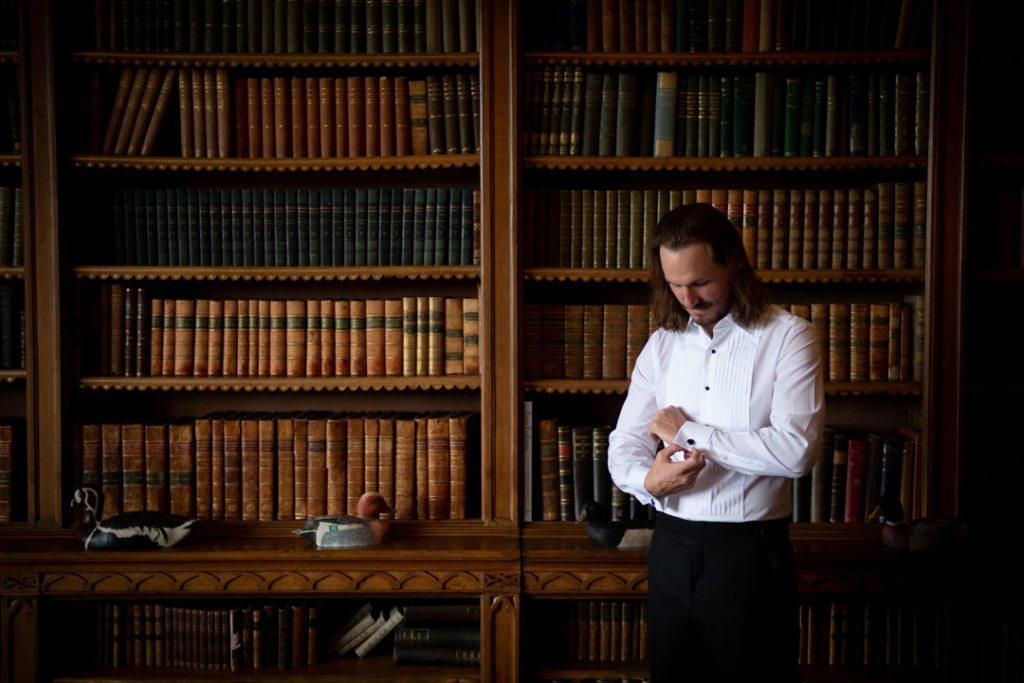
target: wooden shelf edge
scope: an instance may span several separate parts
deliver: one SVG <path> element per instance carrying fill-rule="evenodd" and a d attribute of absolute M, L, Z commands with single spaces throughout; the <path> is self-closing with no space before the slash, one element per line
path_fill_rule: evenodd
<path fill-rule="evenodd" d="M 396 279 L 425 280 L 480 279 L 481 266 L 420 266 L 396 267 L 167 267 L 78 266 L 71 269 L 77 279 L 97 280 L 244 281 L 340 281 Z"/>
<path fill-rule="evenodd" d="M 18 64 L 20 60 L 20 54 L 18 50 L 0 50 L 0 64 Z"/>
<path fill-rule="evenodd" d="M 793 66 L 897 64 L 928 63 L 930 55 L 928 50 L 895 50 L 758 52 L 717 52 L 689 53 L 544 51 L 529 51 L 524 54 L 524 62 L 529 64 L 633 65 L 646 66 Z"/>
<path fill-rule="evenodd" d="M 530 155 L 523 158 L 523 167 L 527 169 L 562 170 L 652 171 L 727 172 L 762 171 L 840 171 L 863 170 L 903 170 L 924 169 L 927 165 L 927 156 L 821 157 L 731 157 L 725 158 L 703 157 L 618 157 L 546 156 Z"/>
<path fill-rule="evenodd" d="M 27 379 L 27 371 L 22 369 L 16 370 L 0 370 L 0 382 L 12 383 L 21 380 Z"/>
<path fill-rule="evenodd" d="M 873 269 L 839 270 L 762 270 L 756 271 L 759 278 L 764 282 L 778 284 L 832 282 L 925 282 L 925 269 Z M 524 272 L 525 279 L 536 281 L 567 281 L 648 282 L 650 278 L 648 269 L 590 268 L 546 268 L 527 268 Z"/>
<path fill-rule="evenodd" d="M 0 267 L 0 278 L 7 279 L 18 279 L 20 280 L 25 278 L 25 266 L 12 266 L 10 267 Z"/>
<path fill-rule="evenodd" d="M 154 171 L 219 171 L 242 172 L 277 172 L 403 170 L 433 170 L 477 167 L 480 163 L 480 156 L 472 154 L 459 155 L 413 155 L 405 156 L 300 159 L 198 158 L 174 157 L 136 157 L 113 155 L 73 155 L 70 160 L 77 169 L 124 169 Z"/>
<path fill-rule="evenodd" d="M 73 63 L 102 65 L 107 64 L 171 66 L 244 67 L 285 67 L 298 68 L 321 67 L 384 67 L 479 66 L 479 52 L 453 53 L 408 53 L 354 54 L 334 53 L 328 54 L 314 53 L 292 54 L 266 53 L 216 53 L 78 50 L 69 53 Z"/>
<path fill-rule="evenodd" d="M 480 388 L 481 379 L 480 375 L 448 375 L 427 377 L 321 377 L 317 378 L 295 377 L 210 378 L 194 377 L 143 377 L 139 378 L 121 377 L 84 377 L 78 380 L 78 388 L 85 390 L 167 391 L 204 392 L 253 392 L 388 391 L 415 389 L 426 390 L 475 390 Z"/>
<path fill-rule="evenodd" d="M 0 167 L 20 167 L 22 163 L 22 157 L 21 153 L 0 153 Z"/>
<path fill-rule="evenodd" d="M 523 381 L 523 391 L 552 394 L 624 394 L 628 391 L 629 380 L 541 379 Z M 922 382 L 887 381 L 839 382 L 825 381 L 824 386 L 827 395 L 871 395 L 916 396 L 923 394 Z"/>

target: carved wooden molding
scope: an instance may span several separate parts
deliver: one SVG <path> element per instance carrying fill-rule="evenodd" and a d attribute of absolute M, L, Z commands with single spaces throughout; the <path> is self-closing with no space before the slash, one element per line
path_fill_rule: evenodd
<path fill-rule="evenodd" d="M 7 279 L 12 279 L 23 280 L 25 276 L 25 268 L 22 266 L 6 266 L 4 267 L 0 267 L 0 278 Z"/>
<path fill-rule="evenodd" d="M 480 388 L 481 375 L 451 375 L 446 376 L 412 377 L 268 377 L 246 378 L 229 377 L 219 378 L 181 377 L 132 378 L 124 377 L 88 377 L 80 379 L 78 384 L 81 389 L 99 390 L 213 392 L 219 391 L 242 392 L 282 392 L 360 391 L 445 390 L 474 390 Z"/>
<path fill-rule="evenodd" d="M 12 574 L 5 573 L 0 575 L 0 594 L 5 595 L 30 594 L 38 594 L 40 582 L 38 574 Z"/>
<path fill-rule="evenodd" d="M 22 155 L 19 153 L 4 153 L 0 155 L 0 167 L 21 167 Z"/>
<path fill-rule="evenodd" d="M 523 572 L 524 592 L 531 593 L 628 593 L 647 594 L 647 571 L 550 571 L 548 572 Z"/>
<path fill-rule="evenodd" d="M 415 169 L 430 170 L 477 167 L 480 162 L 480 155 L 455 154 L 451 155 L 418 155 L 379 157 L 268 159 L 228 158 L 154 157 L 107 155 L 77 155 L 70 157 L 74 168 L 95 169 L 127 169 L 147 171 L 222 171 L 259 173 L 349 170 L 354 171 L 385 170 L 408 170 Z"/>
<path fill-rule="evenodd" d="M 427 266 L 423 267 L 387 266 L 363 267 L 189 267 L 180 268 L 163 267 L 79 266 L 71 269 L 76 278 L 89 280 L 208 281 L 375 281 L 387 279 L 445 280 L 480 279 L 480 266 Z M 9 270 L 25 272 L 23 268 L 15 269 L 0 269 L 0 276 Z"/>
<path fill-rule="evenodd" d="M 48 595 L 62 594 L 171 593 L 207 594 L 293 592 L 355 593 L 364 592 L 451 592 L 476 594 L 486 591 L 518 591 L 518 573 L 495 573 L 464 571 L 311 571 L 213 571 L 135 572 L 127 571 L 63 572 L 45 573 L 39 591 Z"/>
<path fill-rule="evenodd" d="M 862 50 L 858 51 L 833 51 L 752 53 L 744 52 L 708 52 L 686 53 L 539 51 L 525 53 L 524 60 L 527 64 L 577 65 L 666 66 L 768 66 L 877 65 L 927 63 L 929 59 L 929 50 Z"/>
<path fill-rule="evenodd" d="M 537 155 L 524 157 L 523 167 L 529 169 L 564 170 L 655 171 L 722 172 L 745 171 L 817 171 L 882 170 L 902 170 L 923 169 L 927 168 L 927 157 L 923 156 L 807 157 L 627 157 L 579 156 L 544 156 Z"/>
<path fill-rule="evenodd" d="M 421 67 L 458 66 L 476 66 L 479 62 L 478 52 L 452 53 L 312 54 L 244 53 L 181 53 L 138 51 L 83 51 L 71 51 L 71 58 L 75 63 L 94 64 L 116 64 L 194 67 L 288 67 L 292 68 L 385 67 L 417 66 Z"/>
<path fill-rule="evenodd" d="M 925 277 L 924 269 L 815 269 L 757 270 L 757 275 L 763 281 L 775 284 L 802 284 L 819 282 L 852 283 L 917 282 L 923 282 Z M 563 281 L 581 282 L 597 281 L 647 283 L 651 276 L 646 269 L 612 268 L 572 268 L 534 267 L 525 269 L 524 278 L 528 280 L 539 281 Z"/>

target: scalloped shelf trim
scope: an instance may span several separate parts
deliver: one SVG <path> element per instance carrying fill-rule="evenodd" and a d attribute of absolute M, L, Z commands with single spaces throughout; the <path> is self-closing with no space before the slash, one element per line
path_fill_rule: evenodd
<path fill-rule="evenodd" d="M 540 393 L 553 394 L 625 394 L 628 390 L 629 380 L 561 380 L 528 380 L 524 382 L 524 390 Z M 922 393 L 922 382 L 831 382 L 825 381 L 825 390 L 827 395 L 857 396 L 866 395 L 916 396 Z"/>
<path fill-rule="evenodd" d="M 18 64 L 20 60 L 20 56 L 18 50 L 0 50 L 0 64 Z"/>
<path fill-rule="evenodd" d="M 479 54 L 474 52 L 460 53 L 397 53 L 375 54 L 292 54 L 262 53 L 198 53 L 122 51 L 86 51 L 71 51 L 71 57 L 74 63 L 105 65 L 147 65 L 181 67 L 285 67 L 298 68 L 321 67 L 403 67 L 478 66 Z"/>
<path fill-rule="evenodd" d="M 416 267 L 268 267 L 260 268 L 156 267 L 126 267 L 80 266 L 72 269 L 76 278 L 94 280 L 233 281 L 341 281 L 397 279 L 422 280 L 456 280 L 480 278 L 481 270 L 479 266 L 436 267 L 432 266 Z"/>
<path fill-rule="evenodd" d="M 21 265 L 16 267 L 0 267 L 0 278 L 7 279 L 25 279 L 25 268 Z"/>
<path fill-rule="evenodd" d="M 19 153 L 2 153 L 0 156 L 0 167 L 20 167 L 22 162 L 22 155 Z"/>
<path fill-rule="evenodd" d="M 417 389 L 434 390 L 479 389 L 481 382 L 480 375 L 453 375 L 429 377 L 327 377 L 318 378 L 296 377 L 208 378 L 192 377 L 140 378 L 112 377 L 87 377 L 79 380 L 78 385 L 81 389 L 97 390 L 215 392 L 220 391 L 235 392 L 388 391 Z"/>
<path fill-rule="evenodd" d="M 873 269 L 871 270 L 762 270 L 756 272 L 761 280 L 771 283 L 859 282 L 923 282 L 925 277 L 925 269 Z M 596 282 L 600 281 L 619 282 L 649 282 L 649 272 L 645 269 L 573 268 L 527 268 L 524 274 L 525 280 L 546 281 Z"/>
<path fill-rule="evenodd" d="M 13 383 L 17 381 L 24 380 L 27 378 L 27 371 L 22 369 L 23 370 L 6 370 L 0 371 L 0 382 Z"/>
<path fill-rule="evenodd" d="M 547 51 L 533 51 L 525 53 L 524 60 L 526 64 L 576 65 L 684 66 L 812 66 L 928 63 L 930 56 L 928 50 L 875 50 L 869 51 L 790 52 L 752 53 L 733 52 L 705 53 L 597 52 Z"/>
<path fill-rule="evenodd" d="M 673 171 L 710 172 L 751 171 L 828 171 L 851 170 L 897 170 L 924 169 L 927 165 L 927 156 L 802 157 L 665 157 L 618 157 L 546 156 L 532 155 L 524 157 L 523 164 L 527 169 L 565 170 Z"/>
<path fill-rule="evenodd" d="M 294 172 L 346 170 L 396 170 L 411 169 L 434 170 L 452 168 L 466 168 L 478 166 L 480 162 L 479 155 L 416 155 L 404 156 L 303 159 L 231 158 L 218 159 L 174 157 L 135 157 L 112 155 L 75 155 L 70 158 L 74 166 L 81 169 L 116 169 L 189 171 Z"/>

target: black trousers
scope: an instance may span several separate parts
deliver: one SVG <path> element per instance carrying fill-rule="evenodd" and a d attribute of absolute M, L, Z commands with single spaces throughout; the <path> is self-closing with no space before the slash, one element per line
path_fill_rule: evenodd
<path fill-rule="evenodd" d="M 649 631 L 652 683 L 691 682 L 799 681 L 798 661 L 799 633 L 796 581 L 787 519 L 747 523 L 691 522 L 659 512 L 649 553 Z"/>

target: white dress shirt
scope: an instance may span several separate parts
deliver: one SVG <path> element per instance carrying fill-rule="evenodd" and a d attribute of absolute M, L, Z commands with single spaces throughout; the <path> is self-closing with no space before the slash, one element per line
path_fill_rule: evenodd
<path fill-rule="evenodd" d="M 683 332 L 658 329 L 646 344 L 635 365 L 628 394 L 609 442 L 609 468 L 613 481 L 622 490 L 666 513 L 688 520 L 739 522 L 785 518 L 791 513 L 791 480 L 808 474 L 816 461 L 824 422 L 824 396 L 820 341 L 813 327 L 803 319 L 773 306 L 765 323 L 749 328 L 741 327 L 729 314 L 715 325 L 712 337 L 691 319 Z M 672 441 L 684 448 L 698 447 L 706 457 L 706 467 L 698 474 L 692 489 L 654 498 L 643 485 L 656 453 L 656 442 L 645 432 L 657 410 L 677 405 L 688 418 Z"/>

